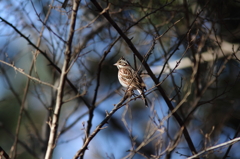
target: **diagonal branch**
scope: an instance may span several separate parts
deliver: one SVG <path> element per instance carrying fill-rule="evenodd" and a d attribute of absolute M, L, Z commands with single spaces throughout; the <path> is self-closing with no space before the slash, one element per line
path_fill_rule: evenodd
<path fill-rule="evenodd" d="M 83 156 L 84 153 L 88 146 L 90 142 L 96 135 L 100 130 L 102 130 L 104 125 L 105 125 L 115 112 L 123 106 L 125 105 L 124 103 L 129 96 L 128 92 L 116 106 L 115 104 L 115 107 L 108 113 L 106 113 L 106 117 L 102 121 L 92 133 L 91 135 L 90 135 L 86 138 L 84 143 L 82 147 L 76 154 L 74 157 L 74 159 L 78 159 L 79 157 Z"/>
<path fill-rule="evenodd" d="M 42 50 L 37 46 L 26 36 L 19 30 L 13 25 L 9 22 L 0 16 L 0 20 L 1 20 L 12 28 L 22 37 L 35 49 L 41 53 L 47 60 L 50 64 L 52 66 L 56 69 L 56 71 L 60 73 L 60 74 L 62 73 L 60 68 L 55 64 L 47 54 L 47 53 Z M 67 77 L 66 76 L 66 80 L 67 82 L 74 91 L 74 92 L 78 94 L 78 90 L 77 89 Z M 81 96 L 79 98 L 81 99 L 88 108 L 90 108 L 90 104 L 88 103 L 86 99 Z"/>
<path fill-rule="evenodd" d="M 240 141 L 240 137 L 236 138 L 232 140 L 228 141 L 218 145 L 207 148 L 204 150 L 192 156 L 187 158 L 188 159 L 194 159 L 198 157 L 204 153 L 214 150 L 218 148 L 230 145 L 234 145 L 233 144 Z"/>
<path fill-rule="evenodd" d="M 103 15 L 109 22 L 117 31 L 125 41 L 128 45 L 129 47 L 142 63 L 148 73 L 156 85 L 158 90 L 161 94 L 168 106 L 171 111 L 175 109 L 174 108 L 171 102 L 165 92 L 163 88 L 159 85 L 158 86 L 159 81 L 158 80 L 153 73 L 149 66 L 146 62 L 144 58 L 142 56 L 138 51 L 132 42 L 123 32 L 120 28 L 110 16 L 106 11 Z M 186 140 L 189 146 L 189 147 L 194 154 L 197 153 L 193 143 L 187 130 L 186 127 L 184 127 L 183 132 Z M 173 115 L 176 119 L 181 127 L 182 125 L 183 127 L 184 123 L 176 111 Z M 91 1 L 95 6 L 98 10 L 100 12 L 104 11 L 103 10 L 96 0 L 91 0 Z M 178 47 L 181 43 L 181 40 L 176 48 L 173 52 L 175 52 L 178 48 Z M 199 12 L 196 17 L 198 17 L 203 10 Z M 173 2 L 172 0 L 171 2 L 167 4 L 167 5 Z M 192 24 L 193 25 L 196 19 L 195 19 Z"/>
<path fill-rule="evenodd" d="M 23 69 L 17 67 L 12 64 L 10 64 L 4 61 L 0 60 L 0 62 L 11 67 L 15 70 L 24 75 L 30 79 L 31 79 L 41 84 L 43 84 L 47 86 L 51 87 L 55 89 L 57 89 L 57 88 L 49 83 L 41 81 L 41 80 L 26 73 L 25 73 Z"/>
<path fill-rule="evenodd" d="M 4 159 L 9 159 L 9 158 L 8 154 L 3 150 L 5 149 L 2 149 L 1 145 L 0 148 L 0 159 L 2 155 L 4 157 L 6 158 Z"/>

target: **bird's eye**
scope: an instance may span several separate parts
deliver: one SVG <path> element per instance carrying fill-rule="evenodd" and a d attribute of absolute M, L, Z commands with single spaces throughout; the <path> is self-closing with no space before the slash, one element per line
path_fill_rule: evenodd
<path fill-rule="evenodd" d="M 125 65 L 125 63 L 121 61 L 118 63 L 121 65 Z"/>

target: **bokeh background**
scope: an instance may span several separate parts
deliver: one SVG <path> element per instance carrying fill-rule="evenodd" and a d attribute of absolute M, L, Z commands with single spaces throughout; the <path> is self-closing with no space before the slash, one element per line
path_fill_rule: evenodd
<path fill-rule="evenodd" d="M 146 57 L 147 64 L 153 71 L 168 98 L 184 125 L 197 152 L 204 150 L 209 147 L 226 142 L 239 136 L 240 126 L 240 100 L 239 96 L 240 86 L 239 81 L 240 1 L 234 0 L 174 0 L 170 1 L 162 0 L 126 0 L 122 1 L 112 0 L 98 0 L 102 8 L 109 6 L 107 12 L 131 41 L 142 56 Z M 49 128 L 56 102 L 57 90 L 38 81 L 43 81 L 57 87 L 59 82 L 60 73 L 58 69 L 63 67 L 64 56 L 71 18 L 72 4 L 70 0 L 65 9 L 61 7 L 63 2 L 58 0 L 1 0 L 0 5 L 0 132 L 0 145 L 11 158 L 21 159 L 44 158 L 49 137 Z M 132 64 L 133 68 L 146 72 L 144 67 L 124 40 L 105 17 L 99 12 L 91 1 L 81 1 L 78 11 L 75 31 L 71 49 L 72 53 L 69 71 L 67 76 L 70 83 L 66 82 L 64 89 L 63 101 L 58 126 L 58 139 L 53 152 L 53 159 L 65 159 L 72 158 L 82 146 L 85 140 L 89 123 L 91 123 L 90 134 L 94 131 L 99 124 L 121 99 L 124 95 L 124 91 L 117 79 L 117 68 L 113 65 L 122 55 Z M 179 121 L 171 114 L 166 101 L 156 87 L 151 77 L 147 76 L 143 78 L 148 88 L 146 95 L 151 106 L 146 108 L 140 98 L 126 102 L 124 106 L 117 110 L 103 128 L 91 141 L 82 158 L 91 159 L 112 158 L 110 159 L 129 158 L 139 159 L 148 158 L 167 158 L 182 159 L 193 155 L 189 146 L 189 141 L 183 135 Z M 232 146 L 228 145 L 203 154 L 202 158 L 240 158 L 239 150 L 240 145 L 237 141 Z M 39 80 L 32 80 L 19 72 L 14 66 L 23 70 L 27 74 Z M 94 109 L 91 117 L 89 108 Z"/>

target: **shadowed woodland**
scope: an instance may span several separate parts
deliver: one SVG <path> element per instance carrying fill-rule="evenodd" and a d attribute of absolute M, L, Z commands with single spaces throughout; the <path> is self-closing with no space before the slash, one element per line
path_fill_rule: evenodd
<path fill-rule="evenodd" d="M 0 158 L 7 159 L 67 159 L 71 158 L 78 159 L 161 159 L 183 159 L 188 158 L 235 159 L 240 158 L 239 150 L 240 146 L 240 100 L 239 96 L 240 88 L 240 54 L 239 50 L 240 34 L 240 0 L 134 0 L 68 0 L 6 0 L 0 2 L 0 116 Z M 147 86 L 146 97 L 150 107 L 145 107 L 143 100 L 136 90 L 130 98 L 118 81 L 118 69 L 114 64 L 122 57 L 126 58 L 135 70 L 141 75 Z"/>

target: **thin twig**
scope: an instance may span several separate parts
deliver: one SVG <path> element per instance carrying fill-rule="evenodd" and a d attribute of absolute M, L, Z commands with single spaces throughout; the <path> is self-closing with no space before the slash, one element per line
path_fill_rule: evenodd
<path fill-rule="evenodd" d="M 108 50 L 105 51 L 101 60 L 100 61 L 98 65 L 97 78 L 97 83 L 95 88 L 95 92 L 93 97 L 91 109 L 90 107 L 89 112 L 89 118 L 87 122 L 88 124 L 87 123 L 86 135 L 85 140 L 87 139 L 90 133 L 90 132 L 92 125 L 93 115 L 96 105 L 96 101 L 97 97 L 100 84 L 100 78 L 102 67 L 102 65 L 104 61 L 114 45 L 115 45 L 120 38 L 119 37 L 109 46 Z M 84 152 L 82 156 L 83 158 L 84 154 Z"/>
<path fill-rule="evenodd" d="M 218 145 L 207 148 L 204 150 L 192 156 L 187 158 L 188 159 L 193 159 L 199 157 L 201 156 L 199 155 L 203 155 L 202 154 L 207 152 L 210 151 L 214 150 L 218 148 L 234 144 L 235 143 L 240 141 L 240 137 L 236 138 L 232 140 L 222 143 L 223 144 L 218 144 Z"/>
<path fill-rule="evenodd" d="M 223 158 L 224 159 L 226 159 L 227 158 L 230 151 L 232 147 L 232 145 L 230 145 L 227 150 Z M 240 124 L 239 124 L 235 134 L 234 137 L 235 139 L 237 137 L 240 131 Z"/>
<path fill-rule="evenodd" d="M 5 149 L 2 149 L 1 145 L 0 148 L 0 159 L 2 156 L 6 158 L 4 159 L 9 159 L 9 158 L 8 154 L 3 150 Z"/>
<path fill-rule="evenodd" d="M 43 84 L 47 86 L 51 87 L 55 89 L 58 89 L 56 87 L 46 82 L 41 81 L 41 80 L 29 75 L 30 74 L 25 73 L 23 69 L 17 67 L 12 64 L 10 64 L 2 60 L 0 60 L 0 62 L 11 67 L 16 71 L 17 71 L 22 74 L 35 81 L 41 84 Z"/>
<path fill-rule="evenodd" d="M 109 113 L 106 113 L 106 117 L 102 121 L 92 133 L 91 135 L 90 135 L 86 138 L 84 143 L 82 147 L 76 154 L 74 157 L 74 159 L 77 159 L 83 155 L 88 146 L 90 142 L 96 135 L 99 131 L 103 129 L 103 127 L 108 121 L 115 112 L 123 106 L 126 104 L 123 104 L 124 102 L 128 97 L 128 95 L 125 95 L 120 102 L 116 105 L 115 106 Z"/>

